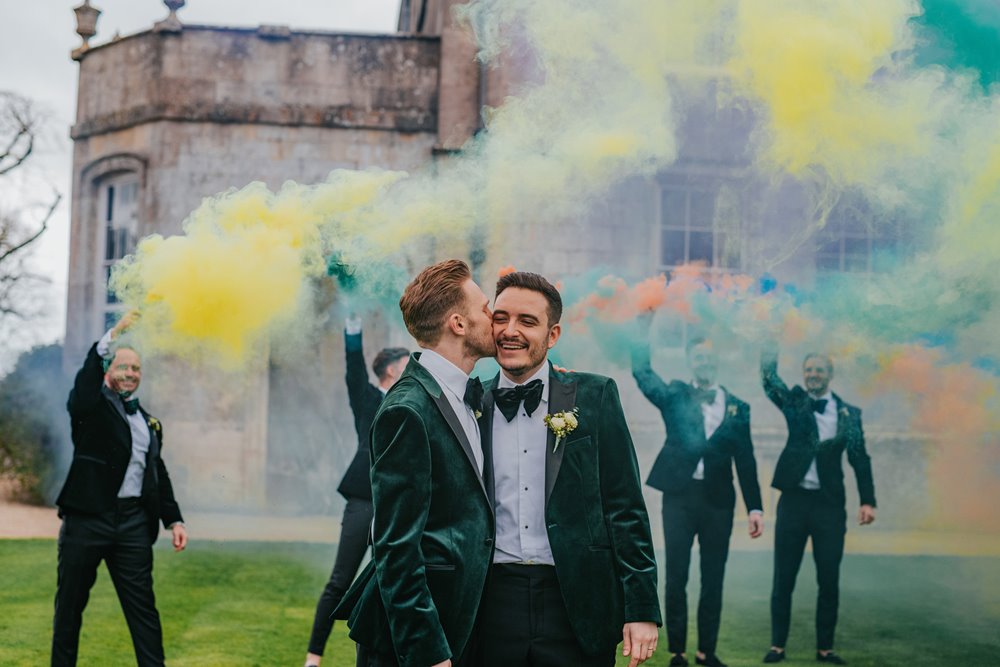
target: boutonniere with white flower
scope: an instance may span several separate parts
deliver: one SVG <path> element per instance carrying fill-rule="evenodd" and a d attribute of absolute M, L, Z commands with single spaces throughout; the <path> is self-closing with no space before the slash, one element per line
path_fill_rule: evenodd
<path fill-rule="evenodd" d="M 160 428 L 160 424 L 159 420 L 154 417 L 148 417 L 147 422 L 148 426 L 154 429 Z"/>
<path fill-rule="evenodd" d="M 556 452 L 563 438 L 576 429 L 579 423 L 577 418 L 578 408 L 575 408 L 571 411 L 566 411 L 552 414 L 548 414 L 543 418 L 546 425 L 556 436 L 553 453 Z"/>
<path fill-rule="evenodd" d="M 738 411 L 737 405 L 729 405 L 727 409 L 727 412 L 730 417 L 734 417 L 737 415 L 737 411 Z"/>
<path fill-rule="evenodd" d="M 480 419 L 481 418 L 483 413 L 479 410 L 474 410 L 474 416 L 476 420 Z"/>
<path fill-rule="evenodd" d="M 839 412 L 840 415 L 844 417 L 848 417 L 849 416 L 849 412 L 847 408 L 846 407 L 842 407 Z"/>

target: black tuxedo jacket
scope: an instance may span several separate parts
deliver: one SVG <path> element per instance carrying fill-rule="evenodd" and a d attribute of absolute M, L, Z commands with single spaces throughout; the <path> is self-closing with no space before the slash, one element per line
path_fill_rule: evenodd
<path fill-rule="evenodd" d="M 832 394 L 837 406 L 837 432 L 834 438 L 821 442 L 809 394 L 798 384 L 790 390 L 777 374 L 777 356 L 766 352 L 761 357 L 761 376 L 765 393 L 784 415 L 788 429 L 787 443 L 776 464 L 772 486 L 782 492 L 798 488 L 812 461 L 816 459 L 821 492 L 842 506 L 846 501 L 842 460 L 846 449 L 848 461 L 855 471 L 861 504 L 876 505 L 870 457 L 866 451 L 862 423 L 862 413 L 860 409 L 845 402 L 837 395 Z"/>
<path fill-rule="evenodd" d="M 345 334 L 346 368 L 346 379 L 349 401 L 354 417 L 355 426 L 358 437 L 358 449 L 338 487 L 338 492 L 346 498 L 356 497 L 371 500 L 369 433 L 377 411 L 383 399 L 383 394 L 376 386 L 370 383 L 363 352 L 362 334 Z"/>
<path fill-rule="evenodd" d="M 614 380 L 589 373 L 563 373 L 549 367 L 549 414 L 578 409 L 578 426 L 557 444 L 554 434 L 549 430 L 546 444 L 545 492 L 545 513 L 547 533 L 562 594 L 571 625 L 580 644 L 589 652 L 597 653 L 619 644 L 624 622 L 662 622 L 657 592 L 657 570 L 635 453 Z M 498 385 L 499 375 L 487 385 L 481 427 L 483 435 L 487 492 L 495 507 L 492 434 L 494 411 L 493 389 Z"/>
<path fill-rule="evenodd" d="M 747 511 L 763 509 L 750 430 L 750 407 L 724 388 L 726 399 L 723 420 L 711 437 L 706 439 L 703 415 L 692 384 L 674 380 L 667 384 L 651 369 L 648 348 L 637 348 L 633 353 L 633 374 L 641 391 L 660 411 L 666 430 L 666 439 L 645 483 L 669 496 L 684 494 L 690 485 L 699 460 L 704 459 L 704 480 L 710 504 L 733 509 L 735 502 L 732 470 L 734 462 Z"/>
<path fill-rule="evenodd" d="M 57 500 L 61 516 L 67 513 L 95 514 L 113 510 L 131 457 L 132 445 L 131 431 L 121 399 L 104 384 L 103 360 L 97 353 L 95 344 L 91 348 L 82 367 L 77 374 L 68 401 L 74 450 L 73 459 L 65 482 Z M 161 423 L 139 406 L 150 430 L 150 441 L 141 493 L 141 503 L 147 513 L 151 541 L 155 541 L 158 533 L 157 523 L 160 519 L 165 527 L 182 519 L 166 467 L 160 455 L 163 444 L 163 433 Z"/>

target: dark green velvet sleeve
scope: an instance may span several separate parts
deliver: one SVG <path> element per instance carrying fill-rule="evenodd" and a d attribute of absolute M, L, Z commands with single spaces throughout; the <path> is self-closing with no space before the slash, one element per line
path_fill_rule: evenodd
<path fill-rule="evenodd" d="M 432 665 L 451 658 L 451 651 L 440 622 L 439 615 L 428 588 L 421 542 L 429 511 L 432 487 L 431 478 L 431 451 L 426 427 L 417 412 L 408 407 L 396 405 L 381 410 L 373 425 L 371 433 L 372 457 L 372 491 L 374 510 L 373 535 L 373 556 L 378 584 L 396 652 L 402 665 Z"/>
<path fill-rule="evenodd" d="M 625 622 L 654 622 L 661 625 L 661 617 L 657 591 L 657 571 L 648 516 L 642 494 L 637 460 L 615 382 L 609 379 L 605 385 L 601 404 L 600 447 L 599 451 L 600 481 L 606 519 L 610 532 L 617 570 L 623 587 Z"/>

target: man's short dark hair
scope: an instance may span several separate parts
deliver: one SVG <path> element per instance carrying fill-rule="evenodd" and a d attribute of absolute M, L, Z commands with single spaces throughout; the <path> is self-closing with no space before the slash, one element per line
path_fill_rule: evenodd
<path fill-rule="evenodd" d="M 832 374 L 834 370 L 834 365 L 831 357 L 827 354 L 816 352 L 811 352 L 806 354 L 803 360 L 803 368 L 809 360 L 815 358 L 822 359 L 826 364 L 829 372 Z"/>
<path fill-rule="evenodd" d="M 550 327 L 556 324 L 560 321 L 563 309 L 562 299 L 557 289 L 545 278 L 539 274 L 528 272 L 512 272 L 503 276 L 497 281 L 495 299 L 507 288 L 519 288 L 534 291 L 543 295 L 548 303 L 547 313 Z"/>
<path fill-rule="evenodd" d="M 384 348 L 375 356 L 372 366 L 374 372 L 379 380 L 384 380 L 387 368 L 392 364 L 405 357 L 409 356 L 409 352 L 406 348 L 396 347 L 391 348 Z"/>

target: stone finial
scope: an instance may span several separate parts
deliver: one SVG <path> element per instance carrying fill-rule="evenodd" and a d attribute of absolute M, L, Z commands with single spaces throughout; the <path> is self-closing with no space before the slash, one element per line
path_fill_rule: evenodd
<path fill-rule="evenodd" d="M 84 0 L 83 4 L 72 9 L 76 13 L 77 27 L 76 32 L 83 39 L 82 43 L 78 48 L 74 49 L 71 55 L 74 60 L 80 60 L 89 48 L 89 39 L 96 34 L 96 26 L 98 18 L 102 12 L 90 4 L 90 0 Z"/>
<path fill-rule="evenodd" d="M 154 31 L 159 32 L 180 32 L 183 28 L 182 24 L 177 16 L 176 12 L 187 4 L 185 0 L 162 0 L 170 13 L 166 18 L 154 24 Z"/>

